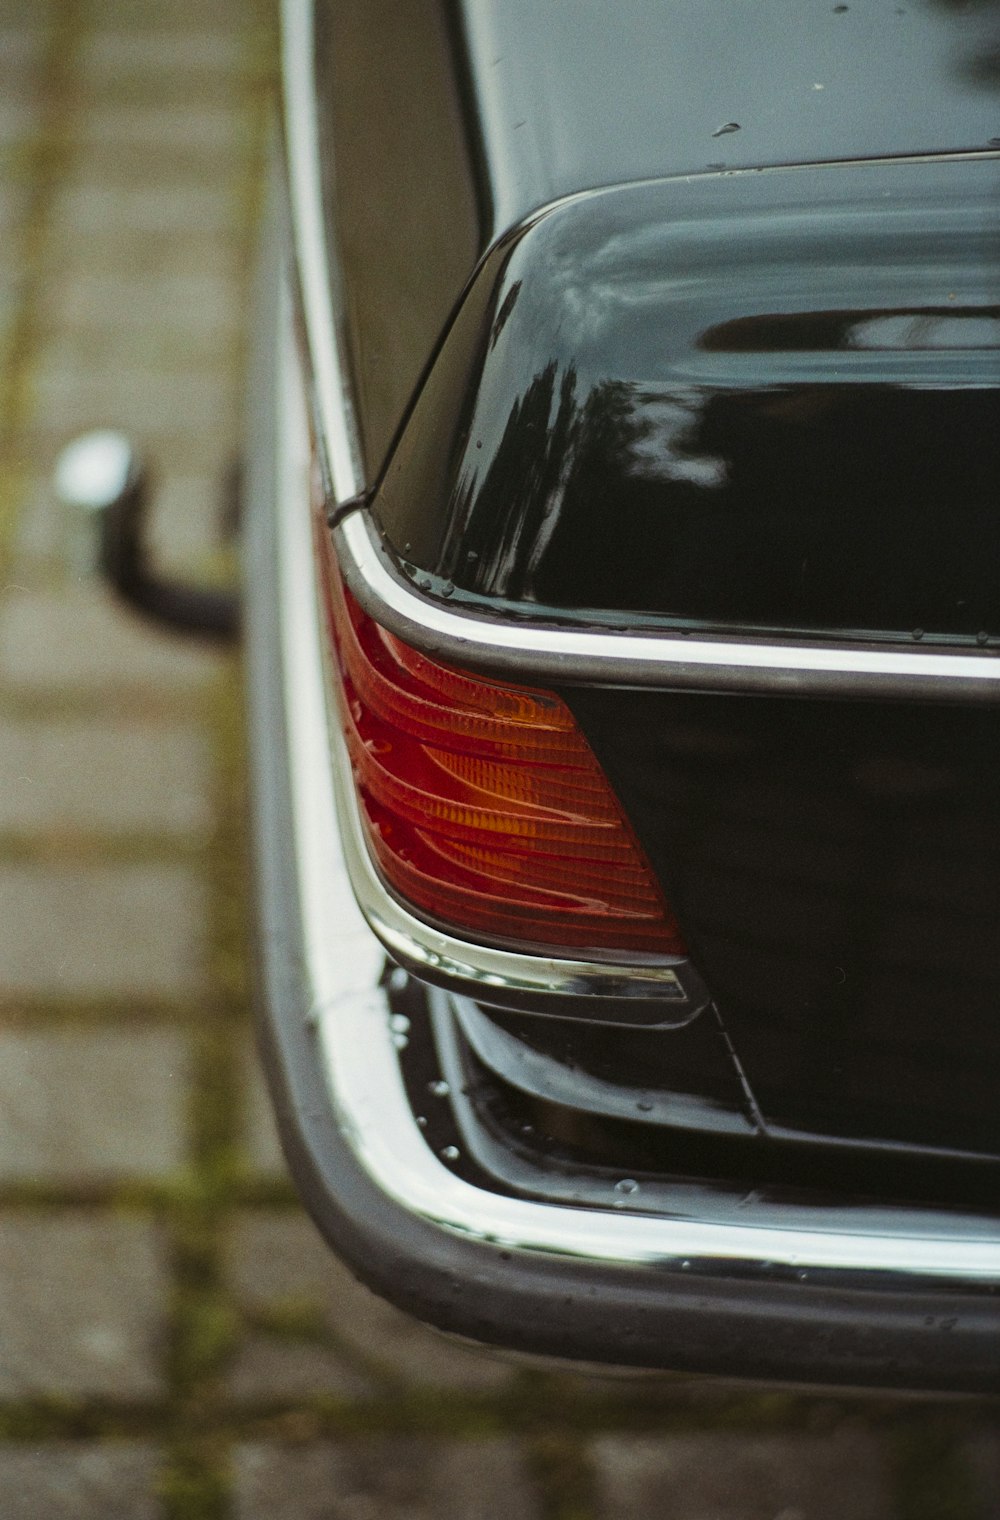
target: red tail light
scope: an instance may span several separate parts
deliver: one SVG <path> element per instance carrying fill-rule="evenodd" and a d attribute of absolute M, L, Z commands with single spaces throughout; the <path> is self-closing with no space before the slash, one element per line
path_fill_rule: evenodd
<path fill-rule="evenodd" d="M 390 888 L 426 916 L 454 930 L 533 947 L 684 954 L 683 943 L 650 869 L 598 763 L 568 709 L 553 693 L 493 682 L 432 661 L 374 623 L 344 587 L 330 555 L 326 606 L 343 689 L 342 715 L 363 821 L 372 855 Z"/>

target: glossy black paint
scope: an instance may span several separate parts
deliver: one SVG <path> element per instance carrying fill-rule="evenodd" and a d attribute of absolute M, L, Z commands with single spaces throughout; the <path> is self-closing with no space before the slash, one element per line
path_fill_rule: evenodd
<path fill-rule="evenodd" d="M 718 0 L 574 0 L 572 4 L 542 4 L 535 0 L 461 0 L 471 110 L 478 119 L 484 177 L 492 190 L 492 238 L 500 235 L 542 205 L 585 188 L 708 170 L 983 149 L 1000 135 L 1000 10 L 995 0 L 854 0 L 847 6 L 828 0 L 755 0 L 747 5 Z"/>
<path fill-rule="evenodd" d="M 612 8 L 601 0 L 575 0 L 571 7 L 512 0 L 315 0 L 316 76 L 328 241 L 345 280 L 334 279 L 334 296 L 353 373 L 357 419 L 369 480 L 374 478 L 451 311 L 482 253 L 542 206 L 585 189 L 710 170 L 984 150 L 1000 138 L 1000 10 L 996 0 L 861 0 L 850 6 L 765 0 L 738 7 L 721 0 L 629 0 Z"/>
<path fill-rule="evenodd" d="M 925 1145 L 1000 1157 L 996 1075 L 1000 1067 L 1000 789 L 997 785 L 1000 715 L 995 710 L 660 693 L 576 688 L 563 693 L 608 774 L 676 911 L 694 960 L 709 986 L 770 1133 L 818 1133 L 853 1140 Z"/>
<path fill-rule="evenodd" d="M 1000 634 L 1000 513 L 1000 292 L 993 260 L 1000 237 L 1000 164 L 986 160 L 844 166 L 662 182 L 579 197 L 548 212 L 491 257 L 465 301 L 377 487 L 374 514 L 410 571 L 431 572 L 430 592 L 492 601 L 499 609 L 605 622 L 621 616 L 689 628 L 958 639 L 968 643 Z"/>

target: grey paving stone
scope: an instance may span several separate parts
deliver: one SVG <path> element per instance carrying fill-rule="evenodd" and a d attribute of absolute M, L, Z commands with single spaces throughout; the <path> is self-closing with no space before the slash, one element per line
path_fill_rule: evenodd
<path fill-rule="evenodd" d="M 230 1366 L 226 1382 L 228 1397 L 242 1403 L 272 1403 L 276 1400 L 289 1401 L 317 1395 L 356 1402 L 371 1398 L 377 1391 L 373 1381 L 328 1348 L 299 1339 L 256 1335 L 238 1351 Z"/>
<path fill-rule="evenodd" d="M 228 487 L 228 459 L 222 467 L 199 475 L 170 473 L 158 478 L 155 510 L 147 540 L 156 563 L 165 571 L 196 573 L 208 562 L 216 560 L 224 543 L 224 494 Z M 229 544 L 230 553 L 236 544 Z"/>
<path fill-rule="evenodd" d="M 102 96 L 121 92 L 133 81 L 141 82 L 143 98 L 160 99 L 164 83 L 173 84 L 178 91 L 190 93 L 192 82 L 211 82 L 214 88 L 229 81 L 242 85 L 247 64 L 248 42 L 244 28 L 214 29 L 196 21 L 180 30 L 153 26 L 110 27 L 89 31 L 80 44 L 77 67 L 87 85 L 99 87 Z"/>
<path fill-rule="evenodd" d="M 229 25 L 235 30 L 251 19 L 267 13 L 267 0 L 81 0 L 81 18 L 85 25 L 107 29 L 111 27 L 160 28 L 177 27 L 181 28 Z"/>
<path fill-rule="evenodd" d="M 179 187 L 187 183 L 217 183 L 222 191 L 235 176 L 237 167 L 243 166 L 244 144 L 206 149 L 165 140 L 157 146 L 149 146 L 133 137 L 117 142 L 110 138 L 90 143 L 86 148 L 88 172 L 92 178 L 99 177 L 110 182 L 131 185 L 146 176 L 165 185 Z M 248 144 L 252 137 L 254 124 L 248 122 L 245 131 Z M 233 222 L 233 231 L 237 230 L 238 224 Z"/>
<path fill-rule="evenodd" d="M 965 1447 L 965 1456 L 970 1468 L 974 1487 L 979 1503 L 981 1520 L 1000 1520 L 1000 1429 L 982 1431 L 972 1436 Z"/>
<path fill-rule="evenodd" d="M 0 365 L 5 373 L 9 366 L 12 339 L 23 313 L 23 301 L 25 290 L 25 257 L 28 251 L 27 229 L 30 213 L 28 156 L 19 145 L 11 146 L 0 140 Z M 9 453 L 5 474 L 5 489 L 9 492 L 11 483 L 11 464 Z M 0 78 L 0 95 L 4 85 Z"/>
<path fill-rule="evenodd" d="M 299 1272 L 297 1279 L 292 1273 L 282 1274 L 278 1292 L 258 1293 L 251 1288 L 239 1294 L 248 1310 L 269 1310 L 285 1322 L 284 1333 L 250 1332 L 232 1360 L 227 1377 L 227 1391 L 233 1399 L 252 1402 L 296 1399 L 320 1392 L 345 1399 L 370 1398 L 376 1387 L 348 1351 L 310 1332 L 323 1325 L 322 1308 L 315 1293 L 310 1293 Z M 248 1271 L 241 1270 L 240 1261 L 245 1245 L 243 1229 L 238 1229 L 232 1245 L 233 1274 L 239 1289 L 257 1275 L 252 1263 Z M 294 1215 L 288 1220 L 292 1241 L 301 1233 L 302 1219 Z M 283 1259 L 289 1257 L 288 1232 L 281 1230 Z"/>
<path fill-rule="evenodd" d="M 144 376 L 154 367 L 176 385 L 186 372 L 195 373 L 215 387 L 231 388 L 231 360 L 236 351 L 236 322 L 224 329 L 221 311 L 215 321 L 206 318 L 202 326 L 186 317 L 183 293 L 160 288 L 159 281 L 123 282 L 119 310 L 82 328 L 63 325 L 57 339 L 49 345 L 48 363 L 61 369 L 66 378 L 55 382 L 61 385 L 73 383 L 80 394 L 80 407 L 96 389 L 88 375 L 93 371 Z M 128 403 L 134 425 L 153 435 L 174 430 L 172 412 L 165 412 L 152 428 L 137 404 Z M 51 381 L 44 373 L 35 393 L 43 406 Z M 103 410 L 105 417 L 126 417 L 124 410 L 109 403 Z M 207 411 L 213 431 L 218 431 L 218 417 Z M 70 274 L 70 289 L 79 285 Z M 159 321 L 153 314 L 153 307 L 159 307 Z M 178 452 L 178 463 L 183 464 L 184 456 Z"/>
<path fill-rule="evenodd" d="M 508 1365 L 487 1352 L 445 1339 L 379 1299 L 355 1281 L 345 1267 L 334 1257 L 304 1213 L 245 1214 L 238 1222 L 231 1241 L 230 1276 L 235 1292 L 248 1307 L 257 1309 L 297 1307 L 316 1312 L 334 1343 L 373 1375 L 418 1386 L 475 1392 L 493 1390 L 506 1385 L 515 1374 Z M 242 1388 L 267 1386 L 265 1371 L 254 1372 L 255 1347 L 251 1342 L 241 1361 Z M 278 1397 L 302 1391 L 290 1383 L 271 1389 Z M 344 1362 L 331 1350 L 335 1366 Z"/>
<path fill-rule="evenodd" d="M 156 1448 L 145 1444 L 44 1442 L 31 1445 L 0 1445 L 0 1502 L 5 1520 L 156 1520 L 163 1514 L 154 1493 L 160 1455 Z"/>
<path fill-rule="evenodd" d="M 17 321 L 19 299 L 14 285 L 4 283 L 4 271 L 0 263 L 0 366 L 7 366 L 13 332 Z M 2 222 L 2 212 L 0 212 L 0 222 Z M 0 237 L 2 237 L 2 228 L 0 228 Z"/>
<path fill-rule="evenodd" d="M 0 1180 L 44 1179 L 89 1181 L 123 1177 L 150 1177 L 170 1171 L 184 1161 L 185 1081 L 188 1067 L 186 1039 L 171 1030 L 117 1027 L 88 1030 L 61 1029 L 0 1031 Z"/>
<path fill-rule="evenodd" d="M 4 183 L 0 180 L 0 232 L 5 237 L 0 247 L 0 265 L 3 269 L 5 282 L 10 282 L 7 288 L 12 301 L 18 293 L 13 282 L 21 273 L 18 250 L 12 240 L 12 235 L 25 219 L 27 204 L 27 190 L 23 184 Z"/>
<path fill-rule="evenodd" d="M 154 705 L 158 696 L 194 693 L 218 676 L 222 657 L 213 650 L 154 628 L 114 602 L 108 592 L 89 580 L 57 590 L 41 590 L 16 584 L 0 600 L 0 681 L 17 690 L 78 696 L 86 692 L 102 692 L 113 698 L 127 692 L 145 697 Z"/>
<path fill-rule="evenodd" d="M 0 26 L 4 31 L 41 30 L 51 25 L 58 0 L 28 0 L 0 0 Z"/>
<path fill-rule="evenodd" d="M 242 225 L 234 215 L 231 226 L 224 232 L 201 227 L 197 220 L 175 229 L 167 227 L 153 232 L 136 222 L 106 226 L 98 222 L 81 237 L 63 224 L 55 227 L 38 255 L 38 266 L 45 276 L 53 304 L 59 301 L 62 288 L 78 279 L 120 279 L 131 286 L 146 280 L 211 275 L 238 282 L 244 249 Z"/>
<path fill-rule="evenodd" d="M 609 1436 L 593 1442 L 592 1455 L 603 1500 L 603 1520 L 846 1520 L 889 1520 L 894 1513 L 889 1486 L 889 1461 L 874 1438 L 859 1432 L 835 1433 L 822 1437 L 794 1435 L 744 1435 L 722 1432 L 658 1437 Z"/>
<path fill-rule="evenodd" d="M 212 824 L 209 759 L 204 733 L 190 724 L 126 722 L 111 715 L 98 719 L 68 717 L 47 719 L 7 718 L 0 727 L 0 832 L 34 834 L 55 842 L 88 833 L 118 836 L 140 832 L 173 836 L 204 837 Z"/>
<path fill-rule="evenodd" d="M 23 863 L 0 865 L 0 994 L 9 998 L 26 994 L 39 998 L 55 996 L 185 996 L 198 992 L 202 986 L 205 949 L 205 904 L 203 883 L 187 868 L 171 864 L 80 867 Z"/>
<path fill-rule="evenodd" d="M 96 540 L 84 521 L 74 521 L 55 499 L 51 476 L 54 454 L 51 446 L 45 446 L 41 470 L 25 462 L 16 483 L 8 476 L 7 486 L 14 503 L 13 557 L 18 562 L 23 579 L 30 579 L 40 564 L 62 576 L 93 573 L 96 557 Z"/>
<path fill-rule="evenodd" d="M 74 1211 L 50 1215 L 11 1211 L 0 1217 L 0 1397 L 11 1399 L 58 1395 L 69 1397 L 100 1396 L 123 1400 L 151 1398 L 164 1390 L 161 1363 L 168 1284 L 161 1244 L 154 1227 L 145 1221 Z"/>
<path fill-rule="evenodd" d="M 4 93 L 0 98 L 0 145 L 5 146 L 30 137 L 39 128 L 39 115 L 37 103 L 29 98 L 18 98 Z"/>
<path fill-rule="evenodd" d="M 279 1140 L 272 1107 L 260 1065 L 260 1061 L 254 1041 L 248 1040 L 242 1057 L 244 1140 L 249 1168 L 256 1172 L 273 1176 L 287 1176 L 287 1168 Z"/>
<path fill-rule="evenodd" d="M 251 138 L 253 116 L 239 103 L 213 101 L 209 82 L 188 75 L 187 103 L 166 104 L 98 97 L 80 114 L 78 141 L 86 151 L 88 167 L 134 159 L 140 151 L 151 174 L 160 166 L 181 163 L 193 165 L 202 181 L 220 171 L 243 171 Z"/>
<path fill-rule="evenodd" d="M 13 7 L 0 3 L 0 76 L 9 88 L 24 90 L 31 89 L 36 85 L 35 75 L 49 45 L 50 29 L 43 7 L 39 7 L 36 15 L 29 3 Z"/>
<path fill-rule="evenodd" d="M 89 353 L 101 353 L 100 342 L 122 355 L 143 340 L 148 344 L 183 346 L 187 352 L 218 358 L 220 349 L 233 342 L 240 318 L 239 295 L 230 270 L 183 270 L 136 278 L 86 268 L 70 270 L 53 289 L 46 319 L 63 333 L 74 332 L 78 349 L 87 344 Z"/>
<path fill-rule="evenodd" d="M 123 239 L 134 233 L 145 238 L 166 235 L 176 238 L 190 237 L 195 241 L 204 240 L 207 234 L 222 235 L 242 230 L 243 207 L 239 185 L 229 180 L 200 182 L 188 180 L 173 184 L 162 175 L 152 182 L 142 182 L 138 175 L 123 184 L 99 175 L 89 175 L 85 161 L 80 165 L 75 179 L 62 186 L 55 198 L 52 215 L 54 233 L 75 240 L 96 235 L 104 240 Z M 122 244 L 120 264 L 127 264 L 126 248 Z"/>
<path fill-rule="evenodd" d="M 514 1443 L 495 1441 L 447 1444 L 403 1439 L 377 1439 L 355 1445 L 320 1443 L 294 1448 L 263 1445 L 239 1446 L 234 1455 L 236 1520 L 536 1520 L 541 1511 L 528 1483 L 520 1455 Z"/>
<path fill-rule="evenodd" d="M 234 444 L 237 435 L 236 400 L 227 354 L 214 366 L 164 368 L 153 363 L 89 368 L 83 348 L 61 339 L 43 352 L 33 373 L 34 426 L 37 431 L 61 439 L 87 429 L 111 425 L 135 435 L 145 442 L 177 440 L 186 448 L 207 437 L 215 451 L 221 445 Z"/>

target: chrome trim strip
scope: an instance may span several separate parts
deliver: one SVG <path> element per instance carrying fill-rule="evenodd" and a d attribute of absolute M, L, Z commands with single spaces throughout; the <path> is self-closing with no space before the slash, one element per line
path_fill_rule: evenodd
<path fill-rule="evenodd" d="M 858 695 L 940 696 L 942 683 L 955 683 L 955 697 L 1000 699 L 1000 659 L 994 654 L 941 653 L 909 649 L 745 641 L 734 638 L 697 638 L 671 634 L 580 629 L 479 617 L 432 601 L 391 571 L 367 514 L 357 513 L 340 525 L 334 534 L 347 582 L 369 612 L 393 631 L 438 656 L 491 669 L 509 670 L 513 663 L 560 680 L 591 679 L 695 689 L 830 691 L 851 677 Z"/>
<path fill-rule="evenodd" d="M 291 335 L 290 300 L 286 291 L 278 398 L 277 521 L 281 646 L 293 836 L 286 844 L 295 854 L 302 925 L 301 963 L 312 998 L 304 1015 L 314 1027 L 337 1123 L 361 1166 L 381 1192 L 410 1213 L 459 1236 L 495 1242 L 548 1256 L 652 1269 L 704 1266 L 721 1274 L 748 1268 L 767 1275 L 833 1270 L 848 1273 L 885 1273 L 885 1290 L 897 1292 L 900 1278 L 968 1285 L 1000 1282 L 1000 1225 L 986 1220 L 928 1219 L 926 1232 L 869 1233 L 859 1230 L 788 1229 L 552 1205 L 486 1193 L 451 1173 L 426 1145 L 406 1097 L 390 1027 L 387 999 L 379 984 L 385 955 L 354 898 L 339 840 L 330 757 L 331 726 L 325 698 L 320 619 L 308 507 L 309 452 L 303 381 Z"/>
<path fill-rule="evenodd" d="M 347 500 L 359 494 L 364 483 L 356 429 L 338 342 L 338 330 L 332 297 L 331 268 L 323 214 L 315 86 L 312 0 L 281 0 L 282 76 L 289 191 L 299 283 L 309 347 L 316 404 L 322 426 L 329 467 L 338 501 Z"/>

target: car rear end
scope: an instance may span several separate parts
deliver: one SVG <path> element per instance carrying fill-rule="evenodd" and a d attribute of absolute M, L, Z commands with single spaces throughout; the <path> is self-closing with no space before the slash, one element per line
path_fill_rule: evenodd
<path fill-rule="evenodd" d="M 590 1360 L 845 1382 L 983 1389 L 997 1385 L 997 1022 L 996 582 L 997 154 L 975 147 L 807 163 L 677 166 L 649 180 L 641 150 L 618 183 L 589 184 L 580 154 L 536 197 L 537 159 L 515 145 L 516 81 L 492 99 L 484 60 L 505 21 L 481 6 L 426 27 L 423 71 L 438 91 L 420 161 L 478 166 L 462 193 L 455 169 L 444 230 L 424 229 L 421 274 L 396 249 L 378 270 L 364 265 L 364 162 L 323 97 L 341 13 L 286 7 L 288 197 L 276 178 L 262 282 L 248 586 L 262 948 L 263 1038 L 286 1145 L 303 1193 L 332 1243 L 367 1281 L 423 1318 L 482 1341 Z M 423 297 L 392 366 L 392 326 L 378 281 Z M 400 55 L 383 36 L 370 67 L 399 82 Z M 586 38 L 564 68 L 586 75 Z"/>

